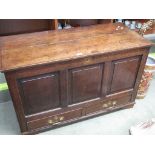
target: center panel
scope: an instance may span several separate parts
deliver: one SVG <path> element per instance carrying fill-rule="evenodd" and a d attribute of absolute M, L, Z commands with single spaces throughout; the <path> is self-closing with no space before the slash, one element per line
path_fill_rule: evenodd
<path fill-rule="evenodd" d="M 101 95 L 102 78 L 103 68 L 103 64 L 96 64 L 98 65 L 93 65 L 71 69 L 69 72 L 69 93 L 70 95 L 69 104 L 73 104 L 82 102 L 89 101 L 89 100 L 99 98 Z"/>

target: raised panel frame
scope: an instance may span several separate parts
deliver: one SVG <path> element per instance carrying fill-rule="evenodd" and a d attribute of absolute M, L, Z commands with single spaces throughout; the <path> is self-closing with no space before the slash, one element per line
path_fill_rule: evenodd
<path fill-rule="evenodd" d="M 69 70 L 68 75 L 68 98 L 69 96 L 68 104 L 70 105 L 74 105 L 82 103 L 89 102 L 90 100 L 94 100 L 98 99 L 102 97 L 102 84 L 103 80 L 104 64 L 102 63 L 98 64 L 97 64 L 85 66 L 74 68 Z M 90 82 L 91 84 L 94 83 L 94 86 L 96 82 L 96 86 L 95 88 L 90 86 Z M 92 74 L 95 73 L 99 75 Z M 91 76 L 94 75 L 93 77 Z"/>
<path fill-rule="evenodd" d="M 136 56 L 124 58 L 117 60 L 112 61 L 111 64 L 110 68 L 109 84 L 108 84 L 109 86 L 107 91 L 107 95 L 111 95 L 116 93 L 120 93 L 126 91 L 133 91 L 136 83 L 136 80 L 138 75 L 141 59 L 142 61 L 142 55 L 138 55 L 140 56 Z M 136 64 L 136 66 L 131 66 L 134 64 Z M 119 75 L 120 74 L 122 75 Z"/>
<path fill-rule="evenodd" d="M 25 115 L 27 116 L 30 115 L 34 115 L 41 112 L 46 111 L 53 109 L 59 108 L 61 107 L 60 90 L 60 76 L 59 72 L 55 72 L 53 73 L 45 74 L 31 77 L 22 79 L 18 79 L 18 84 L 21 97 Z"/>

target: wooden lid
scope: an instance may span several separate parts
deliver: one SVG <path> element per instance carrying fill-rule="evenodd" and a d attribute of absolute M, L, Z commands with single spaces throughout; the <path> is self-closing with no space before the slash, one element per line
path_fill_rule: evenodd
<path fill-rule="evenodd" d="M 126 49 L 138 48 L 151 46 L 153 44 L 149 41 L 148 41 L 141 36 L 126 27 L 118 22 L 117 24 L 101 24 L 93 26 L 84 27 L 78 28 L 74 28 L 66 30 L 60 30 L 39 32 L 28 34 L 0 37 L 0 70 L 5 71 L 27 67 L 34 65 L 50 63 L 62 61 L 84 57 L 91 55 L 102 54 L 106 54 L 110 52 L 115 52 Z"/>

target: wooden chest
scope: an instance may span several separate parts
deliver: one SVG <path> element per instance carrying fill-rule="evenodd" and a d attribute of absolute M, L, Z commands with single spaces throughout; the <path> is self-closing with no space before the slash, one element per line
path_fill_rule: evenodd
<path fill-rule="evenodd" d="M 68 124 L 113 111 L 124 108 L 132 107 L 135 101 L 138 87 L 144 68 L 151 43 L 140 36 L 136 32 L 132 32 L 122 25 L 118 24 L 108 24 L 58 31 L 48 31 L 0 38 L 0 57 L 1 61 L 0 66 L 0 70 L 5 73 L 10 92 L 19 122 L 22 134 L 31 134 Z"/>

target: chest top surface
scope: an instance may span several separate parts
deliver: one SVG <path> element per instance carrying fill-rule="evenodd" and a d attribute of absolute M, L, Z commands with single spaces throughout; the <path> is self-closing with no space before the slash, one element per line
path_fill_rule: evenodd
<path fill-rule="evenodd" d="M 74 28 L 67 30 L 61 30 L 38 32 L 29 34 L 25 34 L 10 36 L 0 37 L 0 71 L 5 71 L 12 70 L 35 65 L 63 61 L 85 57 L 94 55 L 111 53 L 112 52 L 122 51 L 126 49 L 131 49 L 135 48 L 148 47 L 152 45 L 150 41 L 148 41 L 135 32 L 132 31 L 122 25 L 117 23 L 118 24 L 103 24 L 92 26 L 85 27 L 81 28 Z"/>

